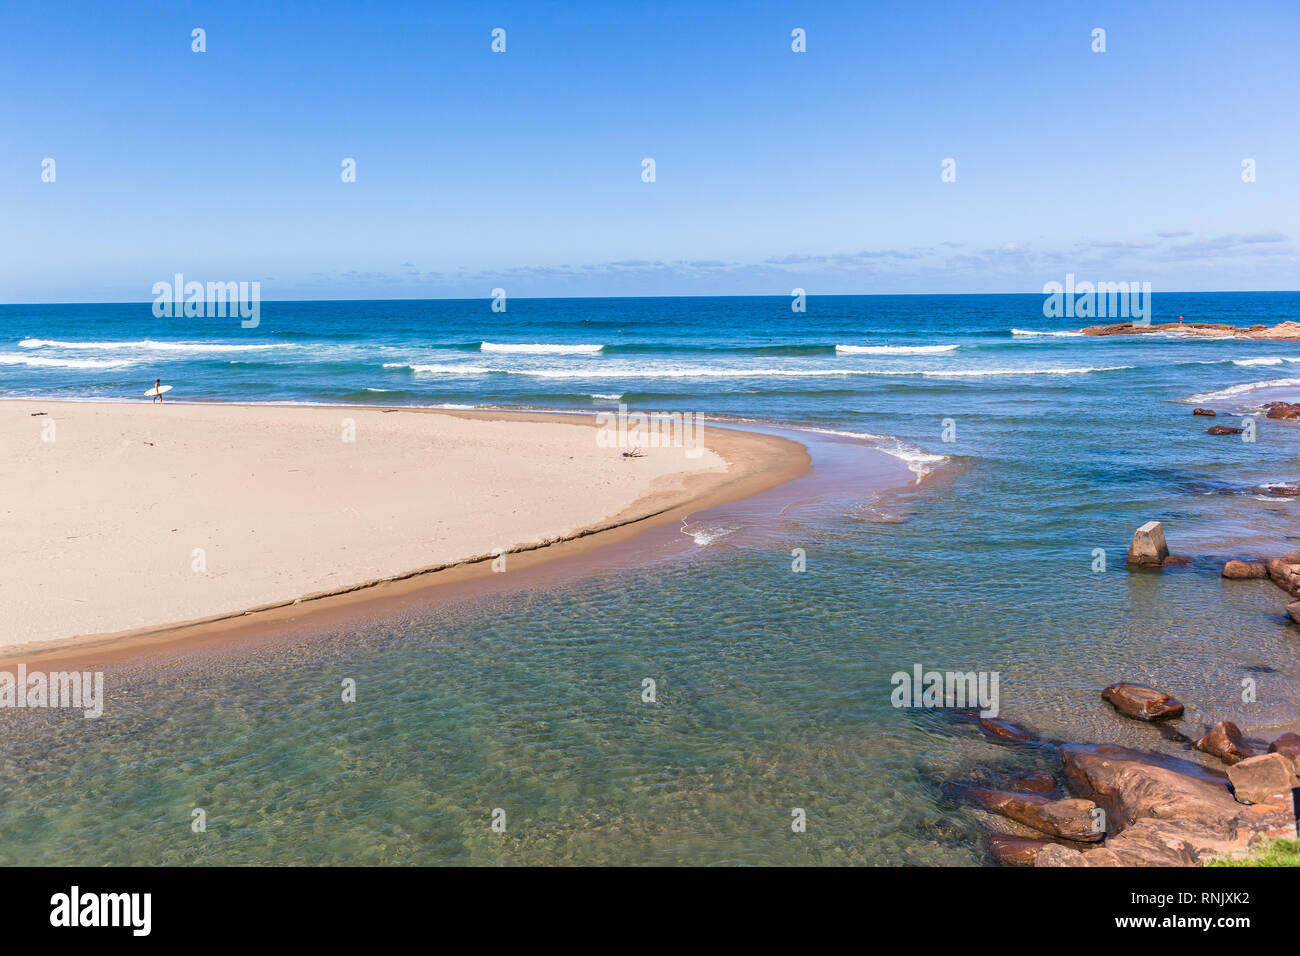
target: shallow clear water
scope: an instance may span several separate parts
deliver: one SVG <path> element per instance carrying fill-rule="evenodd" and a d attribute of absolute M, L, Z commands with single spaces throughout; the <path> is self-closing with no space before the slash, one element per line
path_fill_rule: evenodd
<path fill-rule="evenodd" d="M 1013 336 L 1010 329 L 1053 331 L 1036 296 L 810 298 L 807 315 L 791 315 L 787 299 L 513 301 L 504 317 L 480 303 L 267 303 L 258 331 L 165 328 L 142 306 L 3 307 L 0 355 L 130 362 L 111 367 L 0 364 L 0 389 L 11 395 L 129 397 L 160 375 L 184 399 L 361 402 L 365 387 L 393 387 L 368 401 L 607 408 L 612 394 L 641 409 L 693 411 L 882 437 L 855 440 L 804 431 L 820 469 L 805 483 L 693 517 L 674 542 L 590 576 L 227 655 L 197 654 L 109 671 L 107 715 L 98 720 L 48 713 L 1 711 L 0 862 L 980 863 L 986 858 L 976 819 L 940 786 L 1000 765 L 1053 767 L 1050 752 L 999 745 L 937 712 L 892 708 L 890 674 L 913 667 L 1001 672 L 1001 714 L 1052 737 L 1173 748 L 1150 728 L 1116 718 L 1096 694 L 1118 678 L 1156 683 L 1188 704 L 1185 734 L 1223 717 L 1256 729 L 1294 720 L 1300 710 L 1300 631 L 1285 621 L 1283 593 L 1267 583 L 1220 581 L 1222 558 L 1287 548 L 1297 505 L 1259 492 L 1260 484 L 1300 478 L 1300 424 L 1259 419 L 1256 443 L 1207 435 L 1187 398 L 1285 377 L 1300 348 L 1279 343 Z M 1155 316 L 1250 323 L 1300 318 L 1297 294 L 1157 295 Z M 1122 563 L 1132 529 L 1148 518 L 1162 519 L 1173 550 L 1197 559 L 1191 567 L 1130 574 Z M 311 346 L 259 351 L 257 359 L 159 349 L 19 345 L 25 339 L 88 343 L 156 341 Z M 863 445 L 893 452 L 902 481 L 933 472 L 900 494 L 874 495 L 854 479 L 874 467 Z M 592 354 L 482 352 L 481 340 L 520 344 L 640 344 L 641 351 Z M 945 353 L 835 353 L 834 345 L 960 347 Z M 1253 389 L 1198 403 L 1238 412 L 1275 390 Z M 500 368 L 466 375 L 382 367 L 407 362 Z M 190 832 L 192 808 L 207 810 L 208 833 Z M 808 833 L 790 832 L 794 807 L 808 810 Z M 1258 703 L 1240 702 L 1244 677 L 1258 682 Z M 657 681 L 658 703 L 640 702 L 645 677 Z M 356 704 L 340 701 L 341 680 L 358 683 Z M 791 572 L 793 548 L 807 551 L 807 571 Z M 491 832 L 490 813 L 506 810 L 506 833 Z M 955 420 L 957 441 L 941 441 L 943 418 Z M 1106 549 L 1107 571 L 1093 572 L 1093 549 Z"/>

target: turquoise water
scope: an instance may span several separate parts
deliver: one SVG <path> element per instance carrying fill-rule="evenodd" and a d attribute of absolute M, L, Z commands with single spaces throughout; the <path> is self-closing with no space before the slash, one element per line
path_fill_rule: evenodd
<path fill-rule="evenodd" d="M 1280 343 L 1022 335 L 1066 329 L 1043 319 L 1038 296 L 810 298 L 808 314 L 791 315 L 787 299 L 513 301 L 504 317 L 481 303 L 265 303 L 257 331 L 156 321 L 145 306 L 0 307 L 0 389 L 8 396 L 131 398 L 160 376 L 180 399 L 609 407 L 617 394 L 631 406 L 781 423 L 809 441 L 817 468 L 805 482 L 696 516 L 601 569 L 558 582 L 222 654 L 198 653 L 109 671 L 107 715 L 96 721 L 55 713 L 1 712 L 0 862 L 715 863 L 975 864 L 986 860 L 978 821 L 941 787 L 994 766 L 1053 767 L 1049 752 L 1002 747 L 938 712 L 892 708 L 890 674 L 913 666 L 1000 672 L 1002 715 L 1054 737 L 1174 748 L 1148 728 L 1114 718 L 1096 693 L 1121 677 L 1159 684 L 1188 704 L 1185 734 L 1222 717 L 1259 729 L 1297 718 L 1300 631 L 1285 622 L 1283 593 L 1266 583 L 1220 581 L 1222 558 L 1289 548 L 1297 505 L 1269 488 L 1300 477 L 1300 425 L 1259 419 L 1256 443 L 1206 435 L 1194 404 L 1234 414 L 1300 384 L 1300 348 Z M 1156 322 L 1172 316 L 1247 324 L 1300 318 L 1297 294 L 1156 295 Z M 1195 559 L 1188 568 L 1129 574 L 1122 560 L 1131 530 L 1149 517 L 1163 520 L 1172 549 Z M 907 487 L 878 495 L 861 476 L 885 461 Z M 481 343 L 606 346 L 602 351 L 483 351 Z M 848 353 L 835 345 L 955 350 Z M 1258 703 L 1240 702 L 1242 677 L 1258 681 Z M 808 832 L 791 833 L 791 809 L 807 810 Z M 207 833 L 190 831 L 193 808 L 207 811 Z M 357 703 L 340 701 L 343 679 L 357 680 Z M 645 677 L 657 681 L 657 703 L 640 701 Z M 220 352 L 193 345 L 294 346 Z M 807 551 L 807 572 L 791 572 L 793 548 Z M 506 833 L 490 830 L 493 809 L 506 810 Z M 1094 548 L 1106 549 L 1108 570 L 1092 571 Z M 956 423 L 956 442 L 942 441 L 943 419 Z"/>

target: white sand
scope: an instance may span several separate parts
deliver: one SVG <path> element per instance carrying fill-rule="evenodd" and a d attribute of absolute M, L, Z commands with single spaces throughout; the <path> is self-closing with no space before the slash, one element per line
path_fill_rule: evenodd
<path fill-rule="evenodd" d="M 637 501 L 647 513 L 694 471 L 726 472 L 726 462 L 712 450 L 690 459 L 682 448 L 645 449 L 645 458 L 624 459 L 620 449 L 598 447 L 590 418 L 564 423 L 521 420 L 485 421 L 407 410 L 214 405 L 77 403 L 0 401 L 2 550 L 0 554 L 0 645 L 121 631 L 213 616 L 564 536 L 622 514 Z M 343 441 L 345 418 L 355 421 L 355 443 Z M 54 441 L 42 441 L 52 422 Z"/>

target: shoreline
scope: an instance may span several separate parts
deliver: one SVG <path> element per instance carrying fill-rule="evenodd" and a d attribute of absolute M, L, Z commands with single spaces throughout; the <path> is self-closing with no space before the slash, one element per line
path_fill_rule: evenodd
<path fill-rule="evenodd" d="M 503 550 L 509 558 L 506 574 L 492 572 L 497 553 L 479 553 L 233 610 L 158 624 L 0 646 L 0 668 L 22 663 L 74 664 L 114 662 L 167 650 L 185 651 L 290 632 L 308 631 L 330 622 L 385 617 L 401 604 L 455 599 L 454 591 L 483 590 L 484 582 L 494 579 L 509 587 L 524 573 L 560 558 L 572 558 L 621 542 L 705 508 L 743 500 L 804 475 L 812 468 L 807 448 L 787 438 L 712 424 L 703 427 L 702 445 L 725 463 L 725 470 L 697 470 L 675 473 L 675 486 L 653 488 L 613 514 L 562 533 L 520 543 Z M 459 420 L 597 427 L 593 413 L 483 409 L 449 409 L 418 406 L 359 406 L 338 404 L 328 409 L 383 414 L 399 413 L 442 416 Z M 186 407 L 318 409 L 322 406 L 263 406 L 254 403 L 183 403 Z M 82 403 L 72 401 L 49 404 L 140 407 L 148 402 Z M 26 399 L 5 399 L 4 404 L 34 404 Z"/>

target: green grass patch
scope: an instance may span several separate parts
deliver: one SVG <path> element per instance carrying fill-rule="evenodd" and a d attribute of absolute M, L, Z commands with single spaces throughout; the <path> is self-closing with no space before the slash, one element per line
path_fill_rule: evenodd
<path fill-rule="evenodd" d="M 1261 849 L 1254 852 L 1251 856 L 1239 859 L 1219 859 L 1205 865 L 1213 867 L 1300 867 L 1300 839 L 1276 839 Z"/>

